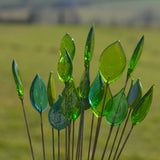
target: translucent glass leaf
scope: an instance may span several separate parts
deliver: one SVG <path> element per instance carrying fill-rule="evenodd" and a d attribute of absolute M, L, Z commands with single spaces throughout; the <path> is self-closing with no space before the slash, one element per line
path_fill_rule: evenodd
<path fill-rule="evenodd" d="M 143 49 L 144 41 L 144 36 L 142 36 L 142 37 L 138 43 L 132 55 L 129 65 L 127 74 L 128 78 L 132 76 L 131 75 L 133 74 L 133 72 L 135 69 L 141 56 L 141 54 Z"/>
<path fill-rule="evenodd" d="M 100 73 L 98 71 L 98 73 L 92 84 L 90 88 L 89 95 L 89 101 L 92 107 L 95 108 L 95 106 L 97 106 L 101 101 L 103 97 L 104 91 L 103 83 Z"/>
<path fill-rule="evenodd" d="M 153 94 L 153 92 L 154 84 L 148 91 L 140 100 L 137 104 L 133 111 L 131 115 L 132 124 L 135 125 L 140 123 L 146 116 L 149 111 L 151 105 Z"/>
<path fill-rule="evenodd" d="M 93 112 L 95 116 L 100 117 L 101 117 L 103 102 L 104 97 L 105 95 L 106 83 L 104 83 L 102 87 L 101 86 L 100 90 L 98 90 L 92 99 L 92 102 L 95 102 L 91 104 L 91 107 Z M 106 108 L 107 110 L 106 106 L 107 102 L 112 98 L 111 92 L 109 87 L 108 85 L 107 92 L 105 102 L 105 103 L 102 116 L 106 115 Z"/>
<path fill-rule="evenodd" d="M 60 56 L 60 58 L 58 62 L 58 74 L 59 78 L 63 83 L 67 82 L 71 79 L 73 67 L 72 65 L 72 61 L 70 55 L 69 56 L 67 49 L 65 53 L 64 51 L 64 54 Z"/>
<path fill-rule="evenodd" d="M 114 117 L 115 117 L 115 113 L 116 115 L 116 117 L 114 121 L 114 125 L 118 125 L 122 123 L 126 116 L 128 111 L 128 106 L 126 97 L 124 93 L 124 89 L 122 89 L 119 93 L 114 96 L 107 104 L 106 109 L 107 107 L 106 112 L 106 119 L 109 124 L 112 125 Z"/>
<path fill-rule="evenodd" d="M 80 114 L 81 108 L 79 96 L 73 80 L 72 78 L 70 82 L 69 81 L 69 86 L 67 88 L 67 94 L 65 94 L 65 90 L 63 90 L 62 95 L 61 110 L 63 115 L 65 116 L 65 103 L 67 103 L 67 119 L 71 120 L 75 120 Z M 67 102 L 65 101 L 66 99 L 67 101 Z"/>
<path fill-rule="evenodd" d="M 84 62 L 85 67 L 88 67 L 92 58 L 94 49 L 94 42 L 95 44 L 94 35 L 94 25 L 91 26 L 93 27 L 91 27 L 89 32 L 88 35 L 85 47 Z"/>
<path fill-rule="evenodd" d="M 48 115 L 49 121 L 52 127 L 58 130 L 64 129 L 66 126 L 66 120 L 64 116 L 61 112 L 60 106 L 61 106 L 62 97 L 63 96 L 59 95 L 59 98 L 56 102 L 50 109 Z M 70 121 L 68 119 L 67 121 L 67 125 L 69 125 Z"/>
<path fill-rule="evenodd" d="M 60 52 L 62 55 L 65 51 L 66 48 L 68 52 L 72 60 L 73 60 L 75 53 L 75 43 L 73 38 L 67 33 L 62 39 L 60 47 Z"/>
<path fill-rule="evenodd" d="M 23 94 L 24 96 L 23 90 L 23 86 L 19 72 L 19 70 L 15 60 L 13 60 L 12 65 L 12 71 L 16 86 L 17 90 L 17 93 L 20 99 L 23 100 Z"/>
<path fill-rule="evenodd" d="M 32 83 L 30 90 L 30 99 L 33 106 L 37 111 L 41 113 L 45 111 L 48 106 L 48 99 L 47 92 L 47 88 L 44 82 L 41 77 L 37 74 Z"/>
<path fill-rule="evenodd" d="M 99 64 L 99 70 L 102 77 L 105 82 L 110 83 L 111 83 L 119 78 L 123 72 L 125 68 L 126 64 L 126 57 L 124 51 L 120 42 L 121 41 L 117 41 L 107 47 L 102 53 L 100 57 Z"/>
<path fill-rule="evenodd" d="M 127 96 L 127 99 L 129 107 L 134 108 L 140 99 L 141 99 L 142 95 L 142 85 L 139 79 L 138 79 L 135 84 L 131 87 Z"/>
<path fill-rule="evenodd" d="M 55 104 L 56 96 L 56 92 L 54 79 L 53 72 L 50 72 L 49 78 L 48 81 L 47 91 L 49 104 L 51 106 L 53 106 L 54 102 Z"/>

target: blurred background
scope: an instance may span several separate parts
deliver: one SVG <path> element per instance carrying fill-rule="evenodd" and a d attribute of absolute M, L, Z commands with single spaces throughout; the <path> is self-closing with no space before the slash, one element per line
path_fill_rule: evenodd
<path fill-rule="evenodd" d="M 98 63 L 99 57 L 104 49 L 116 40 L 121 40 L 127 59 L 127 66 L 125 71 L 121 78 L 111 85 L 111 90 L 113 95 L 117 93 L 124 85 L 128 64 L 135 47 L 142 36 L 145 37 L 143 53 L 139 63 L 132 77 L 135 81 L 140 77 L 143 87 L 143 94 L 145 94 L 152 84 L 156 84 L 151 109 L 145 120 L 140 124 L 135 127 L 132 134 L 120 159 L 123 160 L 159 160 L 160 142 L 160 111 L 159 107 L 160 87 L 160 47 L 159 43 L 160 35 L 160 0 L 64 0 L 1 0 L 0 3 L 0 106 L 0 160 L 4 160 L 8 159 L 15 160 L 27 160 L 31 159 L 30 149 L 27 137 L 23 114 L 20 102 L 16 94 L 16 89 L 13 78 L 11 68 L 12 60 L 15 59 L 19 67 L 24 87 L 24 101 L 32 139 L 36 159 L 42 159 L 42 153 L 40 127 L 40 119 L 39 115 L 31 105 L 29 95 L 30 85 L 38 72 L 47 85 L 49 73 L 52 69 L 55 77 L 57 96 L 62 92 L 64 86 L 57 77 L 57 64 L 59 57 L 59 50 L 61 39 L 67 32 L 74 38 L 76 46 L 76 54 L 73 63 L 73 77 L 78 88 L 84 68 L 83 62 L 84 48 L 88 32 L 92 24 L 95 24 L 95 50 L 90 68 L 90 79 L 92 83 L 98 71 Z M 52 146 L 51 127 L 48 121 L 48 109 L 43 113 L 45 142 L 46 152 L 46 160 L 52 159 Z M 95 160 L 100 160 L 102 153 L 109 130 L 109 126 L 104 117 L 103 119 Z M 91 115 L 91 110 L 85 112 L 84 146 L 83 159 L 85 160 L 87 156 L 89 133 L 90 135 Z M 64 131 L 61 131 L 61 159 L 64 160 Z M 57 133 L 55 130 L 55 148 L 57 157 Z M 110 150 L 116 130 L 115 128 L 108 149 Z M 94 136 L 97 120 L 95 117 L 93 137 Z M 76 121 L 76 132 L 78 128 L 79 117 Z M 128 82 L 126 93 L 127 93 L 131 81 Z M 127 128 L 126 135 L 131 125 L 130 123 Z M 77 131 L 76 136 L 75 145 L 77 138 Z"/>

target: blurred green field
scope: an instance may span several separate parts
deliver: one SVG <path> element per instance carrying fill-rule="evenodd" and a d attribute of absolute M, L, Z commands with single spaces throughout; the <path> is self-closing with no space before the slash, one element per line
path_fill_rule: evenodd
<path fill-rule="evenodd" d="M 78 86 L 81 75 L 84 69 L 83 62 L 84 47 L 86 39 L 90 26 L 74 26 L 70 25 L 62 26 L 14 25 L 5 25 L 1 24 L 0 27 L 0 102 L 1 106 L 0 115 L 0 159 L 5 160 L 9 159 L 14 160 L 26 160 L 31 159 L 31 157 L 22 111 L 21 104 L 16 94 L 16 90 L 12 75 L 11 65 L 14 58 L 17 61 L 21 74 L 24 86 L 24 101 L 26 109 L 36 159 L 42 159 L 42 151 L 40 131 L 40 118 L 38 113 L 33 108 L 30 103 L 29 96 L 29 91 L 31 83 L 38 72 L 47 84 L 49 73 L 52 69 L 54 71 L 57 95 L 60 94 L 64 86 L 58 79 L 57 72 L 57 63 L 59 56 L 59 48 L 61 39 L 65 33 L 69 33 L 75 40 L 76 46 L 76 54 L 73 64 L 74 66 L 73 75 L 76 85 Z M 160 112 L 159 108 L 160 86 L 160 46 L 159 44 L 160 32 L 159 28 L 134 28 L 118 27 L 96 26 L 95 29 L 95 50 L 91 64 L 91 82 L 92 82 L 97 73 L 99 56 L 105 47 L 115 41 L 120 39 L 126 53 L 127 59 L 129 60 L 136 45 L 143 34 L 145 37 L 145 43 L 142 56 L 133 76 L 134 79 L 140 78 L 145 92 L 149 89 L 152 84 L 157 84 L 154 93 L 153 102 L 149 113 L 145 120 L 140 124 L 136 126 L 121 157 L 121 160 L 159 160 L 160 142 Z M 47 113 L 48 115 L 48 108 L 43 117 L 44 121 L 46 156 L 47 160 L 52 159 L 52 151 L 51 128 L 48 122 Z M 107 136 L 109 128 L 109 126 L 104 118 L 102 125 L 95 160 L 99 160 L 101 156 Z M 87 156 L 88 143 L 91 118 L 91 110 L 85 112 L 84 152 L 83 150 L 84 155 L 83 159 L 85 160 Z M 123 87 L 126 74 L 126 69 L 121 78 L 110 86 L 114 95 L 119 89 Z M 61 133 L 61 159 L 64 160 L 64 130 Z M 56 156 L 57 154 L 57 132 L 55 141 L 56 147 Z M 76 132 L 78 129 L 78 119 L 77 121 L 76 126 Z M 111 148 L 111 142 L 109 146 Z"/>

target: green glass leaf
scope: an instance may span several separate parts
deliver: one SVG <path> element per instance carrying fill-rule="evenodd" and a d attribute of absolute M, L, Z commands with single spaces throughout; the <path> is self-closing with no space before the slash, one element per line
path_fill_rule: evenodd
<path fill-rule="evenodd" d="M 67 49 L 66 52 L 62 55 L 61 55 L 59 60 L 58 63 L 58 74 L 59 78 L 63 83 L 67 82 L 71 79 L 73 67 L 72 65 L 72 61 L 70 55 L 69 56 Z"/>
<path fill-rule="evenodd" d="M 101 101 L 103 97 L 104 91 L 103 83 L 100 73 L 98 71 L 98 73 L 92 84 L 90 88 L 89 95 L 89 101 L 92 107 L 95 108 L 95 106 L 97 106 Z"/>
<path fill-rule="evenodd" d="M 41 113 L 45 111 L 48 106 L 48 99 L 47 92 L 47 88 L 44 82 L 41 77 L 37 74 L 32 83 L 30 90 L 30 99 L 33 106 L 37 111 Z"/>
<path fill-rule="evenodd" d="M 65 95 L 65 90 L 63 90 L 62 95 L 63 96 L 61 104 L 61 110 L 63 115 L 65 116 L 65 102 L 66 104 L 65 100 L 67 100 L 67 119 L 71 120 L 75 120 L 80 114 L 81 108 L 79 96 L 73 80 L 72 78 L 70 82 L 69 81 L 69 86 L 67 88 L 67 95 Z"/>
<path fill-rule="evenodd" d="M 128 96 L 127 94 L 127 99 L 129 107 L 134 108 L 140 99 L 141 99 L 142 95 L 142 85 L 139 79 L 138 79 L 134 85 L 133 85 L 129 91 Z"/>
<path fill-rule="evenodd" d="M 121 41 L 117 41 L 107 47 L 102 53 L 100 57 L 99 64 L 99 70 L 102 77 L 104 81 L 110 84 L 111 83 L 119 78 L 122 74 L 125 68 L 126 64 L 126 57 L 124 51 L 120 42 Z"/>
<path fill-rule="evenodd" d="M 106 83 L 104 83 L 102 87 L 101 86 L 100 90 L 98 90 L 92 99 L 92 103 L 93 102 L 91 106 L 93 112 L 95 116 L 100 117 L 101 117 L 103 102 L 103 100 L 105 96 Z M 106 114 L 106 108 L 107 110 L 106 106 L 107 107 L 106 105 L 108 101 L 112 98 L 111 92 L 109 87 L 108 85 L 107 92 L 105 102 L 105 103 L 102 116 L 105 116 Z"/>
<path fill-rule="evenodd" d="M 78 90 L 79 91 L 79 95 L 82 99 L 82 97 L 87 98 L 88 98 L 88 96 L 90 89 L 90 71 L 88 67 L 87 70 L 87 74 L 86 72 L 85 82 L 84 79 L 85 72 L 83 72 L 80 83 Z M 83 94 L 83 88 L 85 84 L 85 88 L 84 95 Z"/>
<path fill-rule="evenodd" d="M 131 115 L 132 124 L 135 125 L 140 123 L 146 116 L 149 111 L 151 105 L 153 94 L 153 89 L 155 85 L 153 85 L 148 91 L 140 100 L 137 104 L 133 111 Z"/>
<path fill-rule="evenodd" d="M 138 43 L 132 55 L 129 65 L 127 75 L 128 78 L 132 76 L 131 75 L 133 74 L 133 72 L 135 69 L 138 63 L 141 56 L 144 44 L 144 36 L 142 36 L 142 37 Z"/>
<path fill-rule="evenodd" d="M 73 38 L 67 33 L 62 39 L 60 47 L 60 52 L 62 55 L 65 51 L 66 48 L 68 52 L 72 60 L 73 60 L 75 53 L 75 43 Z"/>
<path fill-rule="evenodd" d="M 94 25 L 91 26 L 93 27 L 91 27 L 89 32 L 88 35 L 85 47 L 84 59 L 84 63 L 85 67 L 88 67 L 92 58 L 94 49 L 94 42 L 95 44 L 94 35 Z"/>
<path fill-rule="evenodd" d="M 23 100 L 23 94 L 24 96 L 23 90 L 23 86 L 19 72 L 19 70 L 15 60 L 13 60 L 12 65 L 12 71 L 16 86 L 17 90 L 17 93 L 20 99 Z"/>
<path fill-rule="evenodd" d="M 126 97 L 124 93 L 124 89 L 122 89 L 119 93 L 114 96 L 107 104 L 106 109 L 107 107 L 106 112 L 106 119 L 109 124 L 112 125 L 114 117 L 115 117 L 115 115 L 116 113 L 116 118 L 115 118 L 114 125 L 118 125 L 122 123 L 126 116 L 128 111 L 128 106 Z"/>
<path fill-rule="evenodd" d="M 66 128 L 66 120 L 64 116 L 61 112 L 60 105 L 61 107 L 62 95 L 59 95 L 59 98 L 56 102 L 50 109 L 48 114 L 48 118 L 50 123 L 52 127 L 58 130 L 60 130 Z M 67 121 L 67 125 L 69 125 L 70 121 L 68 119 Z"/>
<path fill-rule="evenodd" d="M 48 81 L 47 91 L 49 104 L 50 106 L 54 106 L 53 105 L 55 102 L 56 96 L 56 92 L 54 79 L 53 72 L 50 72 L 50 73 Z"/>

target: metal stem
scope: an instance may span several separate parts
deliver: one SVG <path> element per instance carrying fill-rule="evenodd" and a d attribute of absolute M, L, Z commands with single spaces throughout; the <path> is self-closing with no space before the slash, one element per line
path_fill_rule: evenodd
<path fill-rule="evenodd" d="M 92 118 L 91 125 L 90 138 L 89 142 L 88 155 L 88 160 L 89 160 L 90 156 L 90 151 L 92 138 L 92 134 L 94 121 L 94 114 L 92 112 Z"/>
<path fill-rule="evenodd" d="M 27 132 L 28 137 L 31 151 L 32 157 L 33 160 L 35 159 L 34 156 L 34 154 L 32 144 L 31 138 L 28 125 L 26 114 L 24 106 L 23 100 L 21 100 L 23 111 L 25 121 Z"/>
<path fill-rule="evenodd" d="M 60 160 L 60 130 L 58 130 L 58 160 Z"/>
<path fill-rule="evenodd" d="M 55 153 L 54 140 L 54 128 L 52 128 L 52 139 L 53 151 L 53 160 L 55 160 Z"/>
<path fill-rule="evenodd" d="M 42 143 L 43 155 L 43 159 L 45 160 L 45 151 L 44 138 L 43 130 L 43 126 L 42 113 L 40 113 L 41 127 L 41 131 L 42 139 Z"/>
<path fill-rule="evenodd" d="M 73 160 L 74 156 L 74 137 L 75 125 L 75 121 L 73 119 L 73 123 L 72 134 L 72 160 Z"/>
<path fill-rule="evenodd" d="M 68 127 L 68 160 L 70 160 L 70 142 L 71 130 L 71 122 Z"/>

